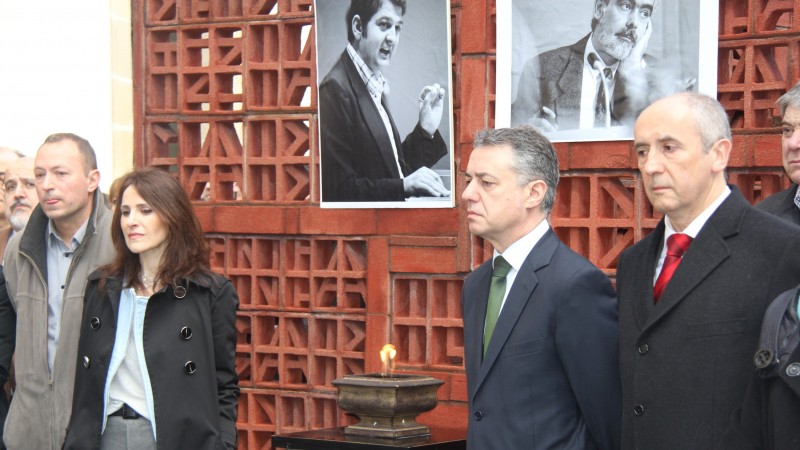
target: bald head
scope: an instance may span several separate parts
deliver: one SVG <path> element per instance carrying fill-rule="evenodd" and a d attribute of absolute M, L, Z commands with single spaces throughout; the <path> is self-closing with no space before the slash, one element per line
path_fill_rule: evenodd
<path fill-rule="evenodd" d="M 5 176 L 3 197 L 4 203 L 4 213 L 12 228 L 16 231 L 23 229 L 27 223 L 32 211 L 39 204 L 35 186 L 34 167 L 34 158 L 30 157 L 26 157 L 17 159 L 9 164 Z"/>
<path fill-rule="evenodd" d="M 12 148 L 8 147 L 0 147 L 0 178 L 4 175 L 9 164 L 14 161 L 24 156 L 21 152 Z"/>

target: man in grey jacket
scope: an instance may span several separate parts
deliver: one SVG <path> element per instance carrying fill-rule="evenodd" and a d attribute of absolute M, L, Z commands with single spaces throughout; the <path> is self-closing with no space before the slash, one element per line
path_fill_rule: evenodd
<path fill-rule="evenodd" d="M 695 82 L 692 77 L 679 83 L 674 68 L 665 67 L 645 52 L 654 29 L 651 18 L 658 3 L 654 0 L 593 0 L 591 32 L 575 43 L 539 54 L 526 62 L 520 75 L 516 98 L 511 108 L 511 125 L 530 124 L 545 132 L 563 130 L 586 129 L 620 125 L 631 126 L 639 113 L 654 100 L 678 90 L 691 90 Z"/>
<path fill-rule="evenodd" d="M 5 258 L 5 272 L 9 297 L 17 320 L 15 369 L 17 386 L 5 426 L 3 438 L 8 449 L 61 449 L 71 410 L 80 324 L 87 275 L 99 266 L 110 262 L 113 256 L 110 232 L 112 214 L 104 205 L 98 186 L 100 176 L 97 166 L 95 153 L 88 141 L 74 134 L 62 133 L 49 136 L 37 152 L 34 171 L 36 187 L 40 203 L 32 213 L 24 232 L 14 235 L 8 245 Z M 0 354 L 0 363 L 11 355 Z"/>

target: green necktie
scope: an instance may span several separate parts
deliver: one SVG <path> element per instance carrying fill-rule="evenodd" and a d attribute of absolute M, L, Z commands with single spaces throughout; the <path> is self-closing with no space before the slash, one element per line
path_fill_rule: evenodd
<path fill-rule="evenodd" d="M 499 315 L 506 289 L 506 277 L 511 268 L 510 264 L 500 255 L 494 261 L 494 266 L 489 293 L 487 311 L 485 321 L 483 352 L 485 355 Z"/>

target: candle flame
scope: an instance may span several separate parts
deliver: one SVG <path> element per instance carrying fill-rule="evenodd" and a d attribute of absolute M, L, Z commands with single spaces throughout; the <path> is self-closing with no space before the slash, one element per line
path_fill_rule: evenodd
<path fill-rule="evenodd" d="M 395 346 L 391 344 L 384 345 L 380 351 L 380 357 L 383 365 L 383 369 L 382 374 L 386 376 L 391 376 L 394 369 L 394 359 L 397 353 Z"/>

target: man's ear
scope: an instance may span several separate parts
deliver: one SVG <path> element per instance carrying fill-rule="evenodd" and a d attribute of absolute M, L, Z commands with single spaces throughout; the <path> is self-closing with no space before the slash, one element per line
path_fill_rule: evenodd
<path fill-rule="evenodd" d="M 714 157 L 712 168 L 713 172 L 723 172 L 727 167 L 732 149 L 732 142 L 727 139 L 719 139 L 712 147 L 710 151 Z"/>
<path fill-rule="evenodd" d="M 362 36 L 362 22 L 359 15 L 354 15 L 351 24 L 352 32 L 354 37 L 356 41 L 360 40 Z"/>
<path fill-rule="evenodd" d="M 93 193 L 98 187 L 100 179 L 100 172 L 96 169 L 92 169 L 87 176 L 89 182 L 88 187 L 88 192 Z"/>
<path fill-rule="evenodd" d="M 599 20 L 604 16 L 605 10 L 607 6 L 606 2 L 603 0 L 595 0 L 593 15 L 595 19 Z"/>
<path fill-rule="evenodd" d="M 526 206 L 530 208 L 535 208 L 541 206 L 548 188 L 546 184 L 543 180 L 534 180 L 526 184 L 526 193 L 527 195 L 525 201 Z"/>

